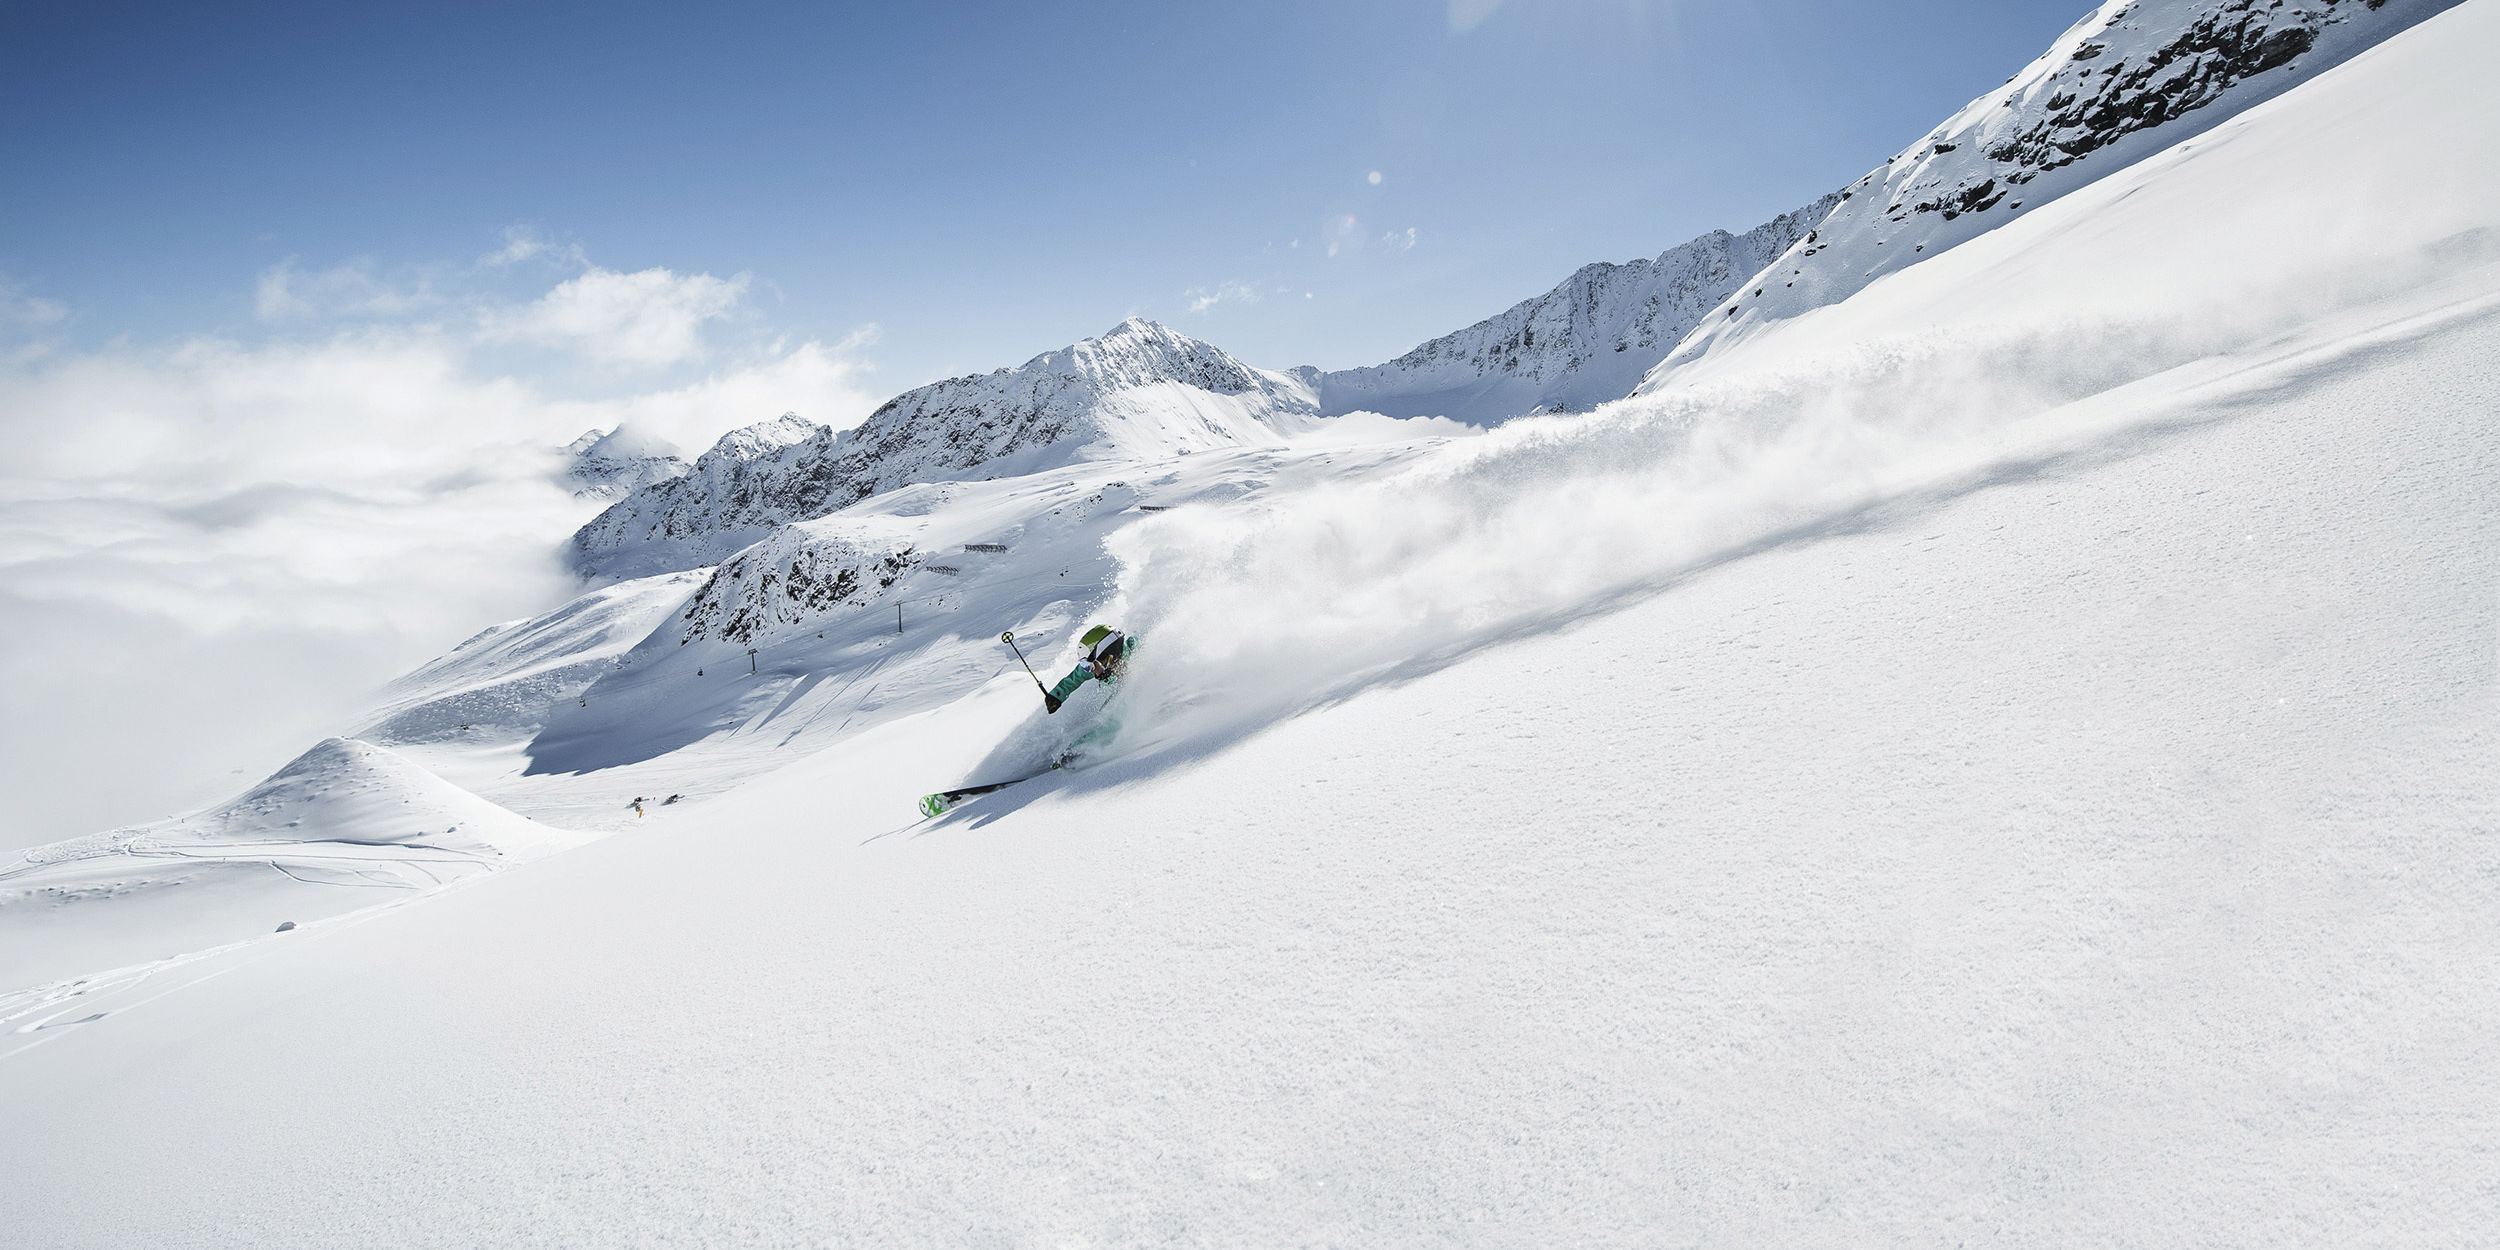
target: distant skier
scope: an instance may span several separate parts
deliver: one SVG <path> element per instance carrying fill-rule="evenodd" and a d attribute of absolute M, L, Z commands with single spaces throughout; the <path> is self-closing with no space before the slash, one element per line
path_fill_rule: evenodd
<path fill-rule="evenodd" d="M 1118 678 L 1136 644 L 1122 632 L 1109 626 L 1095 625 L 1083 635 L 1081 641 L 1088 649 L 1088 656 L 1045 694 L 1046 712 L 1055 714 L 1069 697 L 1088 680 L 1100 681 L 1108 685 Z"/>

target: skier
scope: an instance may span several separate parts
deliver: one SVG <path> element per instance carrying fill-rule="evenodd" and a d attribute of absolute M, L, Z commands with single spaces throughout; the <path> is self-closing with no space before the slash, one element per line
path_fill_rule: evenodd
<path fill-rule="evenodd" d="M 1050 690 L 1044 693 L 1047 713 L 1055 714 L 1069 697 L 1089 679 L 1110 684 L 1116 680 L 1135 644 L 1127 635 L 1109 626 L 1095 625 L 1083 635 L 1081 641 L 1088 649 L 1088 655 Z"/>
<path fill-rule="evenodd" d="M 1076 666 L 1053 688 L 1043 691 L 1046 711 L 1054 715 L 1087 680 L 1116 683 L 1138 642 L 1111 626 L 1095 625 L 1080 640 L 1088 649 L 1086 658 Z M 944 814 L 964 799 L 992 793 L 1042 774 L 1038 772 L 1022 777 L 928 795 L 920 799 L 919 808 L 923 816 L 934 817 Z M 1116 721 L 1104 717 L 1041 772 L 1055 771 L 1082 757 L 1089 745 L 1108 739 L 1117 729 Z M 1014 648 L 1014 634 L 1002 633 L 1001 641 Z M 1032 674 L 1036 685 L 1040 685 L 1038 674 Z M 1024 660 L 1020 649 L 1016 652 L 1020 661 Z"/>

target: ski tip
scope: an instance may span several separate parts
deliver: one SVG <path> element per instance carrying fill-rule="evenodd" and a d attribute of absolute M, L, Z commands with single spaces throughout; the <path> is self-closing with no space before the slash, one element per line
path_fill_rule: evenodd
<path fill-rule="evenodd" d="M 949 810 L 951 804 L 945 794 L 930 794 L 922 797 L 919 801 L 919 810 L 924 817 L 936 817 Z"/>

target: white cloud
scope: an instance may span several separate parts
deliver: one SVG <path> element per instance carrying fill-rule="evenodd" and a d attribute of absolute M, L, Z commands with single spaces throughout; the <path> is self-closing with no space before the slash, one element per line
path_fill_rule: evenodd
<path fill-rule="evenodd" d="M 1412 249 L 1417 241 L 1418 233 L 1416 228 L 1410 227 L 1402 231 L 1391 231 L 1384 234 L 1381 238 L 1382 243 L 1393 252 L 1402 252 Z"/>
<path fill-rule="evenodd" d="M 488 269 L 506 267 L 544 256 L 561 257 L 577 266 L 588 268 L 589 262 L 579 244 L 555 245 L 525 223 L 506 226 L 503 232 L 503 245 L 495 251 L 479 256 L 477 264 Z"/>
<path fill-rule="evenodd" d="M 371 261 L 360 260 L 324 270 L 306 271 L 298 269 L 292 257 L 262 272 L 256 283 L 256 315 L 266 322 L 298 321 L 319 318 L 401 318 L 440 306 L 443 302 L 422 277 L 402 287 L 375 274 Z"/>
<path fill-rule="evenodd" d="M 69 309 L 60 302 L 26 294 L 20 287 L 0 282 L 0 327 L 26 328 L 48 326 L 66 318 Z"/>
<path fill-rule="evenodd" d="M 1244 283 L 1227 281 L 1212 288 L 1192 288 L 1184 294 L 1189 300 L 1188 309 L 1193 313 L 1202 313 L 1223 303 L 1231 302 L 1255 304 L 1262 298 L 1257 290 Z"/>
<path fill-rule="evenodd" d="M 704 273 L 682 275 L 661 267 L 626 273 L 594 267 L 524 307 L 490 311 L 483 320 L 480 333 L 490 341 L 529 343 L 571 350 L 596 363 L 657 369 L 704 357 L 703 324 L 729 316 L 743 301 L 751 279 L 744 272 L 725 279 Z"/>
<path fill-rule="evenodd" d="M 563 538 L 595 509 L 555 483 L 563 442 L 627 419 L 691 448 L 707 446 L 722 430 L 794 410 L 812 419 L 850 425 L 874 407 L 864 357 L 873 329 L 836 342 L 758 339 L 724 349 L 711 372 L 622 392 L 568 390 L 490 346 L 474 300 L 442 303 L 461 314 L 416 324 L 363 324 L 251 343 L 216 337 L 0 357 L 0 557 L 0 677 L 12 714 L 0 720 L 0 789 L 13 797 L 0 851 L 199 805 L 262 775 L 318 735 L 346 730 L 366 691 L 491 622 L 537 611 L 573 592 L 556 561 Z M 520 308 L 597 357 L 602 333 L 642 360 L 686 359 L 695 328 L 733 302 L 745 282 L 655 270 L 566 285 Z M 264 279 L 282 319 L 375 303 L 351 282 L 287 267 Z"/>
<path fill-rule="evenodd" d="M 1462 34 L 1469 32 L 1486 20 L 1499 8 L 1503 0 L 1448 0 L 1448 25 L 1451 32 Z"/>
<path fill-rule="evenodd" d="M 592 404 L 585 427 L 630 421 L 638 428 L 661 435 L 692 452 L 709 446 L 726 429 L 794 411 L 810 420 L 840 428 L 856 425 L 884 398 L 866 387 L 866 376 L 873 371 L 862 355 L 879 338 L 879 329 L 871 324 L 830 345 L 812 339 L 794 346 L 777 343 L 724 370 L 679 387 Z"/>

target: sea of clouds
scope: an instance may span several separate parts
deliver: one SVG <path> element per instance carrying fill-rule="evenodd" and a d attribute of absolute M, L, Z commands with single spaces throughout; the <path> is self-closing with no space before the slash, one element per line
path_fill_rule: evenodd
<path fill-rule="evenodd" d="M 601 507 L 564 481 L 563 445 L 583 432 L 629 421 L 694 453 L 724 430 L 794 410 L 826 424 L 849 425 L 870 411 L 866 329 L 836 343 L 780 335 L 751 304 L 751 279 L 653 268 L 620 273 L 516 230 L 501 251 L 468 264 L 389 274 L 363 262 L 310 271 L 290 261 L 257 275 L 253 323 L 232 331 L 77 347 L 63 331 L 77 310 L 9 291 L 0 315 L 0 579 L 0 681 L 11 693 L 0 727 L 0 786 L 9 795 L 0 852 L 165 815 L 239 791 L 318 737 L 348 727 L 374 687 L 492 622 L 539 611 L 576 591 L 556 560 L 562 539 Z"/>

